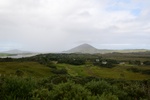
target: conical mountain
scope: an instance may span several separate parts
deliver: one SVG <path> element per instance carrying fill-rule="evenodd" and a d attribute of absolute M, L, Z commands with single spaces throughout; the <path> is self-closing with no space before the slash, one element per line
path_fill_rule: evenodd
<path fill-rule="evenodd" d="M 80 45 L 67 51 L 64 52 L 69 53 L 90 53 L 88 54 L 98 53 L 99 51 L 99 50 L 92 46 L 88 44 L 84 44 Z"/>
<path fill-rule="evenodd" d="M 133 49 L 129 50 L 131 49 L 127 50 L 129 49 L 121 50 L 117 50 L 103 49 L 98 49 L 88 44 L 83 44 L 81 45 L 80 45 L 76 47 L 64 52 L 65 53 L 86 53 L 90 54 L 101 53 L 101 54 L 110 53 L 116 52 L 121 53 L 130 53 L 133 52 L 131 53 L 136 52 L 145 52 L 150 50 L 140 49 Z"/>

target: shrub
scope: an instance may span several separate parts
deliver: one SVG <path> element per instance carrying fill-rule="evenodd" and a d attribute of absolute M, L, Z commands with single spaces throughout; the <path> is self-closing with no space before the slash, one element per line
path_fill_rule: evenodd
<path fill-rule="evenodd" d="M 148 70 L 144 70 L 143 69 L 142 74 L 145 74 L 150 75 L 150 70 L 146 69 Z"/>
<path fill-rule="evenodd" d="M 41 89 L 37 89 L 32 92 L 32 100 L 49 100 L 48 97 L 49 99 L 49 95 L 50 91 L 47 89 L 43 88 Z"/>
<path fill-rule="evenodd" d="M 36 86 L 35 81 L 34 81 L 30 78 L 25 78 L 27 79 L 15 77 L 8 77 L 10 78 L 6 78 L 3 83 L 1 89 L 2 87 L 1 96 L 1 100 L 8 99 L 12 99 L 10 100 L 15 99 L 26 99 L 24 98 L 29 99 L 31 97 L 30 94 L 30 93 L 35 87 Z"/>
<path fill-rule="evenodd" d="M 67 74 L 68 73 L 66 69 L 64 68 L 60 69 L 51 69 L 51 72 L 55 74 Z"/>
<path fill-rule="evenodd" d="M 133 68 L 129 68 L 126 70 L 131 71 L 137 73 L 141 72 L 141 70 L 137 68 L 135 68 L 131 67 Z"/>
<path fill-rule="evenodd" d="M 89 90 L 90 90 L 93 95 L 100 95 L 104 93 L 105 91 L 106 93 L 110 92 L 111 88 L 110 84 L 109 84 L 105 81 L 101 80 L 103 81 L 93 81 L 89 82 L 84 86 Z"/>
<path fill-rule="evenodd" d="M 125 87 L 125 91 L 129 94 L 127 96 L 129 100 L 134 100 L 132 99 L 136 100 L 140 100 L 140 98 L 145 98 L 146 96 L 146 94 L 143 87 L 141 87 L 139 83 L 133 83 L 135 84 L 131 84 Z"/>
<path fill-rule="evenodd" d="M 19 70 L 16 70 L 15 74 L 18 76 L 22 77 L 24 74 L 24 72 L 23 71 L 18 69 Z"/>
<path fill-rule="evenodd" d="M 89 90 L 90 90 L 92 94 L 96 96 L 96 95 L 100 95 L 101 98 L 106 98 L 101 100 L 118 100 L 118 98 L 121 100 L 127 100 L 123 98 L 125 97 L 124 96 L 128 95 L 123 91 L 122 91 L 116 86 L 110 84 L 103 80 L 101 81 L 92 81 L 86 84 L 85 87 Z M 109 97 L 112 98 L 114 99 L 108 99 Z"/>
<path fill-rule="evenodd" d="M 150 65 L 150 61 L 144 61 L 143 64 L 146 65 Z"/>
<path fill-rule="evenodd" d="M 99 100 L 119 100 L 117 96 L 115 95 L 110 94 L 112 93 L 103 93 L 99 98 Z"/>
<path fill-rule="evenodd" d="M 76 84 L 72 82 L 68 81 L 70 82 L 64 83 L 62 83 L 55 86 L 51 92 L 50 90 L 50 95 L 49 100 L 87 100 L 87 98 L 91 93 L 86 89 L 82 86 L 78 84 Z"/>

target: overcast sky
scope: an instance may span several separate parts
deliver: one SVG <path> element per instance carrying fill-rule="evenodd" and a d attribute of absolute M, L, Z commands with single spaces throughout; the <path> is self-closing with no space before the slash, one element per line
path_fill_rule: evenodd
<path fill-rule="evenodd" d="M 102 49 L 150 49 L 150 0 L 0 0 L 0 51 L 3 51 L 13 49 L 17 49 L 30 51 L 47 52 L 57 52 L 67 50 L 83 43 L 87 43 L 97 48 Z"/>

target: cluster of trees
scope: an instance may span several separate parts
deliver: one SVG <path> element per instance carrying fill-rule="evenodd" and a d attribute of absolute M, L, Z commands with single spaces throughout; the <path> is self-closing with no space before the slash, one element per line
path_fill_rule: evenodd
<path fill-rule="evenodd" d="M 108 57 L 104 58 L 105 57 L 104 55 L 88 54 L 39 54 L 41 55 L 32 56 L 34 57 L 21 58 L 17 59 L 7 58 L 0 58 L 0 62 L 5 62 L 20 61 L 18 62 L 25 61 L 31 61 L 40 62 L 38 63 L 43 64 L 48 66 L 48 64 L 52 61 L 57 61 L 59 63 L 65 63 L 75 65 L 82 65 L 86 64 L 87 61 L 94 64 L 95 65 L 103 67 L 109 67 L 107 68 L 115 67 L 112 65 L 118 64 L 120 64 L 118 63 L 123 61 L 108 59 Z M 132 60 L 124 60 L 124 62 L 128 62 L 129 64 L 136 65 L 150 65 L 150 61 L 147 60 L 147 61 L 142 62 L 138 60 L 134 60 L 134 59 Z M 101 62 L 106 61 L 107 63 L 108 64 L 104 64 Z M 96 62 L 96 59 L 99 59 L 99 62 Z"/>
<path fill-rule="evenodd" d="M 9 58 L 0 58 L 0 62 L 10 62 L 15 61 L 15 59 Z"/>
<path fill-rule="evenodd" d="M 149 100 L 150 98 L 150 90 L 149 92 L 150 86 L 150 80 L 140 81 L 126 81 L 120 80 L 104 79 L 100 79 L 88 77 L 72 77 L 64 75 L 61 76 L 57 75 L 59 76 L 55 76 L 47 78 L 39 79 L 39 80 L 31 78 L 10 77 L 0 77 L 0 96 L 1 100 Z"/>
<path fill-rule="evenodd" d="M 67 70 L 64 68 L 60 69 L 55 68 L 51 69 L 51 72 L 55 74 L 68 74 Z"/>
<path fill-rule="evenodd" d="M 133 68 L 129 68 L 126 70 L 131 71 L 136 73 L 140 73 L 150 75 L 150 70 L 149 69 L 145 70 L 147 69 L 144 70 L 132 67 Z"/>
<path fill-rule="evenodd" d="M 84 65 L 85 64 L 85 60 L 83 59 L 79 59 L 81 58 L 76 59 L 70 58 L 71 59 L 66 58 L 68 59 L 60 59 L 59 58 L 58 63 L 65 63 L 75 65 Z"/>
<path fill-rule="evenodd" d="M 141 65 L 142 62 L 138 60 L 134 60 L 136 61 L 129 61 L 129 64 L 137 65 Z"/>
<path fill-rule="evenodd" d="M 150 61 L 144 61 L 143 64 L 146 65 L 150 65 Z"/>
<path fill-rule="evenodd" d="M 101 66 L 104 67 L 109 67 L 109 68 L 113 67 L 114 64 L 119 64 L 119 61 L 115 60 L 108 59 L 104 59 L 100 56 L 99 55 L 85 54 L 40 54 L 42 55 L 38 55 L 30 58 L 23 58 L 21 59 L 27 60 L 39 62 L 40 64 L 49 65 L 50 62 L 53 61 L 57 61 L 59 63 L 65 63 L 75 65 L 83 65 L 87 63 L 85 62 L 89 62 L 94 64 L 95 65 Z M 102 64 L 102 61 L 107 61 L 107 64 Z M 97 57 L 100 61 L 98 62 L 96 62 Z"/>

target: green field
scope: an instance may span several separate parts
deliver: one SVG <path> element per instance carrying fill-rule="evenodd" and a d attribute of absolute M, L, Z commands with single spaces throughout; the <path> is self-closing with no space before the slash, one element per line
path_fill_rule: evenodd
<path fill-rule="evenodd" d="M 127 72 L 127 68 L 129 68 L 134 67 L 132 66 L 127 65 L 129 66 L 122 65 L 121 67 L 121 65 L 111 68 L 105 68 L 96 66 L 92 66 L 90 67 L 85 65 L 77 66 L 66 64 L 58 64 L 57 66 L 60 68 L 65 68 L 67 69 L 69 74 L 73 76 L 91 76 L 103 78 L 108 78 L 119 79 L 134 80 L 139 80 L 150 79 L 150 75 L 145 75 L 140 73 L 136 73 L 128 71 Z M 133 68 L 144 69 L 150 69 L 150 67 L 146 66 L 138 67 L 140 66 L 134 66 L 135 67 Z"/>
<path fill-rule="evenodd" d="M 51 75 L 50 68 L 47 67 L 36 62 L 0 62 L 0 73 L 2 77 L 2 75 L 6 76 L 10 76 L 15 75 L 15 74 L 17 70 L 21 70 L 22 71 L 24 75 L 22 76 L 29 77 L 27 76 L 32 77 L 30 76 L 35 77 L 47 77 Z"/>
<path fill-rule="evenodd" d="M 115 67 L 111 68 L 107 68 L 95 66 L 82 65 L 76 66 L 77 65 L 63 64 L 55 64 L 58 70 L 59 69 L 65 68 L 67 71 L 69 75 L 74 76 L 92 76 L 100 78 L 108 78 L 117 79 L 134 80 L 139 80 L 150 79 L 150 75 L 148 75 L 140 73 L 136 73 L 129 71 L 126 70 L 129 68 L 136 68 L 144 70 L 145 69 L 150 69 L 150 67 L 148 66 L 138 66 L 122 65 L 118 65 Z M 23 72 L 23 76 L 26 77 L 35 77 L 39 78 L 48 77 L 54 75 L 51 71 L 51 68 L 48 67 L 40 64 L 36 62 L 0 62 L 0 75 L 7 76 L 9 76 L 16 75 L 16 71 L 19 70 L 21 70 Z"/>

